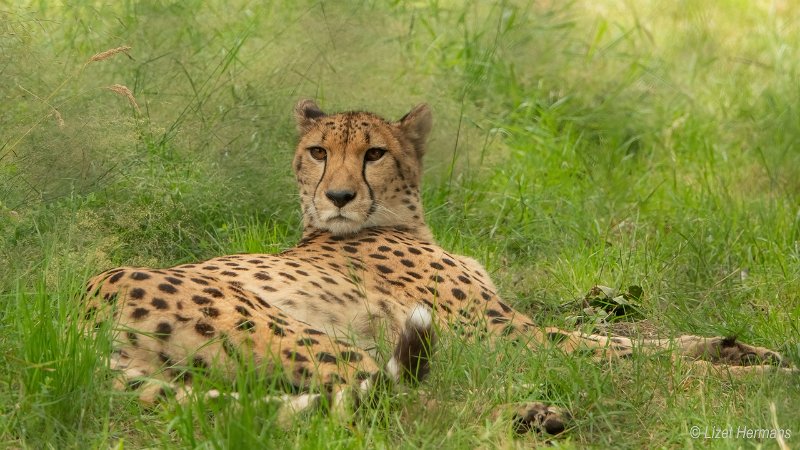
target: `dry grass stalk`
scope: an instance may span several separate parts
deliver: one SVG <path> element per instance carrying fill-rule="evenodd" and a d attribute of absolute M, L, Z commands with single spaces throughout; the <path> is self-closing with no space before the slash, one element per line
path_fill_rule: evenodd
<path fill-rule="evenodd" d="M 37 123 L 44 119 L 46 117 L 53 116 L 57 123 L 58 127 L 63 129 L 65 126 L 65 122 L 62 116 L 58 110 L 48 101 L 50 99 L 44 99 L 37 95 L 33 92 L 18 84 L 18 86 L 21 90 L 31 96 L 40 101 L 49 107 L 53 111 L 48 115 L 41 118 Z"/>
<path fill-rule="evenodd" d="M 781 450 L 789 450 L 790 448 L 786 442 L 783 435 L 783 430 L 779 426 L 777 418 L 776 407 L 774 402 L 770 402 L 769 407 L 772 421 L 773 429 L 776 434 L 776 438 L 778 446 Z"/>
<path fill-rule="evenodd" d="M 58 110 L 54 108 L 52 114 L 54 117 L 57 123 L 58 127 L 63 129 L 65 126 L 65 121 L 64 121 L 62 116 Z"/>
<path fill-rule="evenodd" d="M 129 46 L 121 46 L 116 48 L 111 49 L 98 53 L 94 55 L 88 60 L 86 64 L 93 62 L 97 62 L 102 61 L 120 53 L 123 53 L 130 57 L 128 51 L 132 48 Z"/>
<path fill-rule="evenodd" d="M 55 117 L 59 127 L 64 127 L 64 121 L 60 114 L 49 102 L 69 81 L 74 80 L 90 63 L 104 60 L 122 52 L 132 59 L 128 51 L 132 48 L 129 46 L 121 46 L 116 48 L 111 49 L 95 54 L 74 74 L 66 78 L 48 95 L 42 99 L 20 85 L 20 88 L 52 108 L 53 112 L 44 114 L 39 117 L 37 121 L 9 145 L 4 148 L 4 152 L 0 154 L 0 162 L 9 155 L 17 156 L 15 149 L 20 142 L 33 131 L 38 124 L 52 115 Z M 116 93 L 126 96 L 138 113 L 140 109 L 132 94 L 128 88 L 120 85 L 115 85 L 108 88 Z"/>
<path fill-rule="evenodd" d="M 133 106 L 137 113 L 141 113 L 140 108 L 135 98 L 129 88 L 123 85 L 118 84 L 114 84 L 105 88 L 114 92 L 127 98 L 130 104 Z"/>

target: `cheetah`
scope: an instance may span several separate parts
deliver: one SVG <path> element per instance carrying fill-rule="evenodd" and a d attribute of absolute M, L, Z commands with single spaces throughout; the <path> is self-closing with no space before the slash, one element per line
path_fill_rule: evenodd
<path fill-rule="evenodd" d="M 430 356 L 438 334 L 457 331 L 465 339 L 513 340 L 534 350 L 554 345 L 566 354 L 589 351 L 596 359 L 629 357 L 635 349 L 672 349 L 694 362 L 736 373 L 792 369 L 777 352 L 739 342 L 733 338 L 688 336 L 635 342 L 625 337 L 594 335 L 535 325 L 529 317 L 502 301 L 486 270 L 474 259 L 449 252 L 437 245 L 425 221 L 420 195 L 422 162 L 433 117 L 427 104 L 418 105 L 396 122 L 365 112 L 324 113 L 312 100 L 302 100 L 294 107 L 299 139 L 293 161 L 303 218 L 302 238 L 296 246 L 278 254 L 235 254 L 168 268 L 119 267 L 92 278 L 87 285 L 86 317 L 98 324 L 111 322 L 114 342 L 109 366 L 119 375 L 115 388 L 136 390 L 138 398 L 147 405 L 172 392 L 180 399 L 191 393 L 191 368 L 214 368 L 231 377 L 243 361 L 284 378 L 294 393 L 280 397 L 291 412 L 323 404 L 332 409 L 352 411 L 378 385 L 421 381 L 430 369 Z M 561 433 L 566 427 L 566 416 L 557 408 L 533 402 L 520 409 L 514 418 L 515 429 Z M 394 346 L 387 360 L 381 363 L 379 348 L 382 341 Z"/>

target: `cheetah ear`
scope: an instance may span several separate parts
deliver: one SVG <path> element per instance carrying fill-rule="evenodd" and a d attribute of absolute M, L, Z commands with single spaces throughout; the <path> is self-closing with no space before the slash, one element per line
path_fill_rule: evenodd
<path fill-rule="evenodd" d="M 310 99 L 301 99 L 296 105 L 294 111 L 295 119 L 297 123 L 297 129 L 300 134 L 304 134 L 311 130 L 312 127 L 317 123 L 318 119 L 327 115 L 322 111 L 321 111 L 314 101 Z"/>
<path fill-rule="evenodd" d="M 432 114 L 428 105 L 423 103 L 416 106 L 408 113 L 399 120 L 398 126 L 405 136 L 414 146 L 418 157 L 422 157 L 424 153 L 426 140 L 432 127 Z"/>

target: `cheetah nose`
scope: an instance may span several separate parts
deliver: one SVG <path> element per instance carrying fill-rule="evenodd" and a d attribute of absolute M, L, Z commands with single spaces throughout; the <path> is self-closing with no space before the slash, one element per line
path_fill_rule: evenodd
<path fill-rule="evenodd" d="M 325 196 L 336 206 L 340 208 L 343 207 L 355 198 L 356 196 L 355 192 L 347 190 L 339 190 L 337 191 L 331 190 L 325 192 Z"/>

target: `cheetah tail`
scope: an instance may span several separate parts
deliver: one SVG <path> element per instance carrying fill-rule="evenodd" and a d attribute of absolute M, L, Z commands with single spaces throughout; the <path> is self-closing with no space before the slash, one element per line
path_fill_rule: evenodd
<path fill-rule="evenodd" d="M 393 384 L 398 383 L 401 379 L 412 384 L 420 382 L 430 370 L 430 358 L 436 338 L 432 317 L 429 311 L 423 305 L 416 305 L 408 316 L 393 353 L 384 370 L 379 371 L 361 382 L 354 392 L 351 388 L 344 388 L 327 394 L 327 401 L 322 401 L 323 394 L 286 395 L 278 399 L 283 406 L 278 420 L 288 423 L 297 412 L 325 404 L 334 415 L 340 417 L 347 417 L 350 412 L 358 410 L 363 403 L 373 404 L 386 389 L 391 390 Z"/>
<path fill-rule="evenodd" d="M 393 354 L 383 370 L 379 371 L 372 376 L 362 381 L 357 390 L 354 399 L 354 410 L 357 410 L 365 403 L 374 405 L 381 392 L 392 390 L 392 386 L 402 380 L 414 384 L 420 382 L 430 370 L 430 358 L 436 338 L 433 322 L 430 312 L 423 305 L 416 305 L 409 315 L 397 341 Z M 344 393 L 340 392 L 333 399 L 334 409 L 341 409 L 344 404 L 342 400 Z"/>
<path fill-rule="evenodd" d="M 405 322 L 405 326 L 400 335 L 392 356 L 386 366 L 386 373 L 394 383 L 402 380 L 411 384 L 416 384 L 423 380 L 430 370 L 430 359 L 436 338 L 432 317 L 428 309 L 418 304 L 414 308 Z"/>

